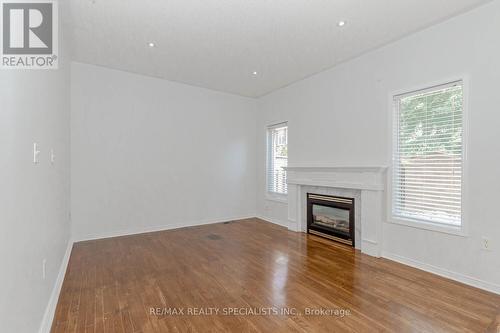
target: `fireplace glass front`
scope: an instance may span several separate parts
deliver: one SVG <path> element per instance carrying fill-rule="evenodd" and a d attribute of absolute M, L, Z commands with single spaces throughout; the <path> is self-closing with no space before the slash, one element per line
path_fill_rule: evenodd
<path fill-rule="evenodd" d="M 308 214 L 308 231 L 309 233 L 324 237 L 353 246 L 354 244 L 354 199 L 348 198 L 330 196 L 313 194 L 308 194 L 307 200 Z"/>

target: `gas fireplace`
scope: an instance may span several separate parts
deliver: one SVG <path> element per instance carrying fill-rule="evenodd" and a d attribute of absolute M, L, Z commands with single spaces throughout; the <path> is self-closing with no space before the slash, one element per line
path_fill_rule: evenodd
<path fill-rule="evenodd" d="M 354 199 L 341 197 L 315 194 L 307 193 L 307 225 L 308 233 L 323 237 L 352 246 L 354 246 Z"/>

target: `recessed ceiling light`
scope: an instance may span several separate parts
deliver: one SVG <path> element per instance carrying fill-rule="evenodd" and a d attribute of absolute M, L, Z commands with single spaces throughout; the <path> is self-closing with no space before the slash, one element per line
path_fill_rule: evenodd
<path fill-rule="evenodd" d="M 339 21 L 337 25 L 340 27 L 341 27 L 345 26 L 346 22 L 344 21 Z"/>
<path fill-rule="evenodd" d="M 256 76 L 258 73 L 259 72 L 256 71 L 252 72 L 252 75 Z"/>
<path fill-rule="evenodd" d="M 148 45 L 151 49 L 152 48 L 156 47 L 156 44 L 153 42 L 149 42 Z"/>

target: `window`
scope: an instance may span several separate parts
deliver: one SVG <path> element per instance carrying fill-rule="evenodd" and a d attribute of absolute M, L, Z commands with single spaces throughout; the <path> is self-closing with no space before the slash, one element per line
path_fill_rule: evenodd
<path fill-rule="evenodd" d="M 395 97 L 395 117 L 393 133 L 393 168 L 392 191 L 392 217 L 417 222 L 427 222 L 449 226 L 461 227 L 462 221 L 462 181 L 463 159 L 463 87 L 462 80 L 423 90 L 401 95 Z"/>
<path fill-rule="evenodd" d="M 288 152 L 287 148 L 288 134 L 288 130 L 287 123 L 282 123 L 268 127 L 267 134 L 267 190 L 269 193 L 280 194 L 287 194 L 286 171 L 284 168 L 287 167 L 288 161 Z"/>

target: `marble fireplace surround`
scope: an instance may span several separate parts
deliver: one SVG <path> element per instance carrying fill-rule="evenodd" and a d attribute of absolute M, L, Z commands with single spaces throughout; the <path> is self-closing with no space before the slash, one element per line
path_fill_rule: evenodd
<path fill-rule="evenodd" d="M 306 201 L 307 193 L 311 193 L 327 195 L 334 195 L 355 198 L 355 247 L 366 254 L 377 257 L 381 257 L 382 245 L 382 225 L 384 217 L 386 178 L 386 167 L 329 167 L 307 166 L 288 166 L 287 171 L 288 195 L 288 215 L 289 229 L 298 232 L 307 232 Z"/>

